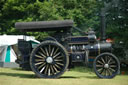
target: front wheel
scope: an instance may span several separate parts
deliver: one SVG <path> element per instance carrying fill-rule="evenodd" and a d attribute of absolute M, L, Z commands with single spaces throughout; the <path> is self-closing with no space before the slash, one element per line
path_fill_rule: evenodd
<path fill-rule="evenodd" d="M 36 47 L 32 52 L 31 56 L 30 57 L 30 64 L 32 71 L 34 71 L 37 76 L 41 78 L 57 78 L 61 76 L 66 70 L 68 66 L 69 62 L 68 54 L 66 50 L 62 45 L 55 41 L 45 41 L 43 42 Z"/>
<path fill-rule="evenodd" d="M 103 53 L 101 54 L 95 58 L 93 65 L 94 70 L 96 74 L 99 78 L 109 78 L 107 79 L 115 77 L 119 72 L 120 70 L 120 65 L 119 61 L 116 56 L 110 53 Z"/>

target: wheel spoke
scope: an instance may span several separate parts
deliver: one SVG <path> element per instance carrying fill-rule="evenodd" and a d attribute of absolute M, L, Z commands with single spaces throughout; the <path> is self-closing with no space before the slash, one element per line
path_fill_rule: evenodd
<path fill-rule="evenodd" d="M 44 63 L 42 64 L 37 68 L 39 69 L 43 67 L 46 63 Z"/>
<path fill-rule="evenodd" d="M 51 49 L 51 45 L 49 45 L 49 55 L 50 57 Z"/>
<path fill-rule="evenodd" d="M 45 72 L 44 72 L 47 76 L 48 66 L 49 65 L 46 65 Z"/>
<path fill-rule="evenodd" d="M 108 56 L 105 56 L 105 62 L 108 63 Z"/>
<path fill-rule="evenodd" d="M 57 54 L 53 56 L 53 58 L 58 57 L 56 56 L 60 55 L 60 52 L 58 53 Z"/>
<path fill-rule="evenodd" d="M 103 68 L 101 68 L 97 70 L 99 72 L 103 70 Z"/>
<path fill-rule="evenodd" d="M 98 63 L 103 65 L 103 63 L 99 60 L 97 61 Z"/>
<path fill-rule="evenodd" d="M 101 75 L 104 71 L 104 68 L 103 67 L 100 73 Z"/>
<path fill-rule="evenodd" d="M 103 65 L 96 65 L 96 67 L 103 67 Z"/>
<path fill-rule="evenodd" d="M 37 65 L 44 63 L 45 62 L 39 62 L 37 63 L 34 64 Z"/>
<path fill-rule="evenodd" d="M 113 58 L 108 57 L 111 59 L 108 60 L 108 64 L 110 64 L 110 63 L 112 59 Z"/>
<path fill-rule="evenodd" d="M 107 70 L 106 68 L 105 70 L 105 76 L 107 76 L 108 75 Z"/>
<path fill-rule="evenodd" d="M 111 71 L 108 69 L 107 70 L 110 76 L 111 75 L 112 75 Z"/>
<path fill-rule="evenodd" d="M 101 57 L 102 62 L 105 64 L 105 62 L 103 58 Z"/>
<path fill-rule="evenodd" d="M 35 61 L 38 61 L 36 62 L 40 61 L 44 62 L 46 60 L 42 59 L 35 59 Z"/>
<path fill-rule="evenodd" d="M 53 47 L 52 51 L 51 52 L 50 56 L 53 56 L 53 53 L 55 48 Z"/>
<path fill-rule="evenodd" d="M 54 56 L 56 54 L 59 49 L 58 47 L 53 54 Z"/>
<path fill-rule="evenodd" d="M 55 65 L 56 67 L 60 69 L 62 68 L 56 64 Z"/>
<path fill-rule="evenodd" d="M 114 72 L 116 71 L 112 68 L 108 68 L 112 71 Z"/>
<path fill-rule="evenodd" d="M 115 64 L 115 61 L 113 61 L 108 64 Z"/>
<path fill-rule="evenodd" d="M 43 53 L 39 52 L 40 55 L 46 58 L 46 57 Z"/>
<path fill-rule="evenodd" d="M 53 68 L 54 68 L 57 73 L 58 71 L 54 65 L 53 64 Z"/>
<path fill-rule="evenodd" d="M 62 66 L 64 66 L 64 64 L 57 62 L 55 63 Z"/>
<path fill-rule="evenodd" d="M 118 67 L 115 65 L 110 65 L 110 67 Z"/>
<path fill-rule="evenodd" d="M 45 50 L 48 57 L 49 55 L 47 48 L 45 46 Z"/>
<path fill-rule="evenodd" d="M 100 73 L 105 76 L 105 69 L 103 69 L 104 70 Z"/>
<path fill-rule="evenodd" d="M 55 57 L 55 59 L 63 58 L 61 57 L 63 56 L 59 56 Z"/>
<path fill-rule="evenodd" d="M 35 56 L 39 58 L 43 58 L 43 57 L 36 54 Z"/>
<path fill-rule="evenodd" d="M 54 74 L 54 70 L 51 64 L 50 66 L 52 73 L 53 74 Z"/>
<path fill-rule="evenodd" d="M 57 62 L 62 61 L 64 60 L 55 59 L 54 61 Z"/>
<path fill-rule="evenodd" d="M 44 70 L 45 68 L 45 65 L 40 71 L 41 74 Z"/>
<path fill-rule="evenodd" d="M 43 48 L 40 48 L 44 55 L 45 54 L 46 56 L 46 53 Z"/>
<path fill-rule="evenodd" d="M 52 75 L 51 74 L 51 71 L 49 67 L 48 72 L 48 76 Z"/>

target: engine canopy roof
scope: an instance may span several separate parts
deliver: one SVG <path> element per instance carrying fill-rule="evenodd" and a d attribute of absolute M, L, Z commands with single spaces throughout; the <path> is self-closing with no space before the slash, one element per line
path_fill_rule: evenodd
<path fill-rule="evenodd" d="M 66 30 L 70 30 L 73 26 L 73 22 L 74 24 L 73 20 L 56 20 L 52 21 L 40 21 L 26 22 L 16 22 L 15 24 L 15 28 L 22 31 L 51 31 Z"/>

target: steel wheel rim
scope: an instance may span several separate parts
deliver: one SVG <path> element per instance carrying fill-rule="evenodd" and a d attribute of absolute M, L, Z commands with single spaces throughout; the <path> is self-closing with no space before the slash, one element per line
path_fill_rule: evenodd
<path fill-rule="evenodd" d="M 98 59 L 97 57 L 96 64 L 96 70 L 98 74 L 102 77 L 106 78 L 110 78 L 116 74 L 117 74 L 118 70 L 118 63 L 115 58 L 110 55 L 102 55 L 104 56 L 100 56 Z"/>
<path fill-rule="evenodd" d="M 34 62 L 33 65 L 36 70 L 37 73 L 44 77 L 49 78 L 54 77 L 58 75 L 62 72 L 63 72 L 66 65 L 67 60 L 65 56 L 66 56 L 65 53 L 62 48 L 54 44 L 50 43 L 47 44 L 39 46 L 39 48 L 35 50 L 35 51 L 32 61 Z"/>

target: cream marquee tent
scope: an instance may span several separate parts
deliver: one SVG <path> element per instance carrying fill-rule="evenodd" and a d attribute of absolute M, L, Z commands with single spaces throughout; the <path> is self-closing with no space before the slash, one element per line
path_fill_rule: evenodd
<path fill-rule="evenodd" d="M 24 39 L 24 36 L 22 35 L 3 35 L 1 36 L 0 37 L 0 67 L 18 67 L 18 66 L 15 62 L 16 58 L 17 60 L 18 50 L 17 46 L 18 40 L 19 39 Z M 25 38 L 27 41 L 31 41 L 33 46 L 35 45 L 33 44 L 36 44 L 41 43 L 39 41 L 35 40 L 35 38 L 31 36 L 25 36 Z"/>

